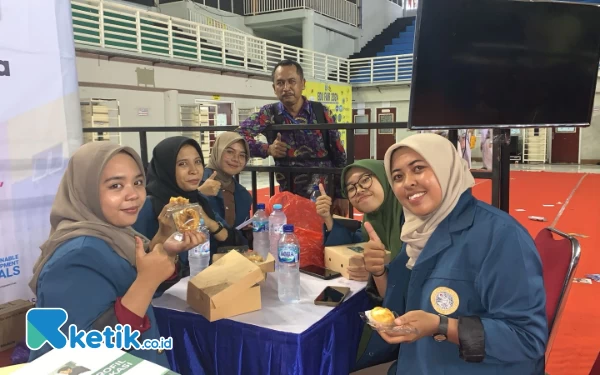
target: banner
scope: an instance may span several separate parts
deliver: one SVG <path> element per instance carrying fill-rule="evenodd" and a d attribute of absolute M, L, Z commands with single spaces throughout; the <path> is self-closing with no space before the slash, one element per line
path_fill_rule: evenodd
<path fill-rule="evenodd" d="M 305 87 L 303 94 L 308 100 L 320 102 L 327 106 L 333 113 L 335 117 L 336 123 L 349 123 L 353 122 L 352 115 L 352 87 L 349 85 L 339 85 L 328 83 L 307 81 Z M 346 148 L 346 130 L 340 130 L 342 143 Z"/>
<path fill-rule="evenodd" d="M 47 239 L 50 228 L 49 215 L 56 191 L 69 157 L 81 143 L 81 125 L 70 0 L 2 0 L 0 4 L 0 239 L 0 303 L 21 299 L 34 300 L 28 285 L 34 264 L 40 253 L 39 246 Z"/>

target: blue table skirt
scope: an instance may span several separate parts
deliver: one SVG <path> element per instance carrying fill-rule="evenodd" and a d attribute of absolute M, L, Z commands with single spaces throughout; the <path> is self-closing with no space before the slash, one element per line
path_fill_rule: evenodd
<path fill-rule="evenodd" d="M 328 313 L 325 317 L 301 334 L 286 333 L 225 319 L 210 323 L 201 315 L 160 308 L 154 308 L 161 336 L 173 338 L 173 350 L 166 352 L 172 369 L 183 375 L 285 375 L 332 375 L 349 374 L 355 365 L 359 341 L 362 333 L 363 323 L 358 313 L 369 309 L 369 299 L 363 290 Z"/>

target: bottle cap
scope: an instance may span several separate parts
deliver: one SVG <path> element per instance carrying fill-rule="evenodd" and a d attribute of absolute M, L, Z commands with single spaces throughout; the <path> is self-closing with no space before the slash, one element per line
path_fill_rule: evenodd
<path fill-rule="evenodd" d="M 263 203 L 258 203 L 257 205 L 257 209 L 260 210 L 264 210 L 265 208 L 265 204 Z"/>
<path fill-rule="evenodd" d="M 280 210 L 282 209 L 282 205 L 280 204 L 277 204 L 273 205 L 273 208 L 276 210 Z"/>
<path fill-rule="evenodd" d="M 288 224 L 287 224 L 283 226 L 283 232 L 286 233 L 293 233 L 294 231 L 294 225 Z"/>
<path fill-rule="evenodd" d="M 320 189 L 318 185 L 313 185 L 313 190 L 315 191 L 319 191 Z"/>

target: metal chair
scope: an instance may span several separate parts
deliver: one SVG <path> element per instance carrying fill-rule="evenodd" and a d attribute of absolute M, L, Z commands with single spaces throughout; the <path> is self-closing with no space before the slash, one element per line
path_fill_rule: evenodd
<path fill-rule="evenodd" d="M 547 364 L 551 349 L 557 330 L 557 322 L 559 321 L 565 306 L 572 282 L 571 282 L 579 261 L 581 252 L 581 248 L 579 242 L 576 238 L 554 228 L 549 227 L 542 230 L 537 236 L 535 240 L 536 247 L 540 255 L 543 267 L 543 276 L 546 293 L 546 309 L 549 333 L 549 338 L 547 346 L 545 359 Z M 553 234 L 558 235 L 562 239 L 554 239 Z"/>

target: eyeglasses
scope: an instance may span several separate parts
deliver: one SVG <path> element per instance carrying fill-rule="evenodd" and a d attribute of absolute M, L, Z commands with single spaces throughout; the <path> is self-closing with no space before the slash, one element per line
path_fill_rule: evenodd
<path fill-rule="evenodd" d="M 348 198 L 352 198 L 356 195 L 358 191 L 358 187 L 363 188 L 361 189 L 365 190 L 369 189 L 372 185 L 373 181 L 372 175 L 370 174 L 365 174 L 360 177 L 358 182 L 354 184 L 347 184 L 346 187 L 346 194 Z"/>

